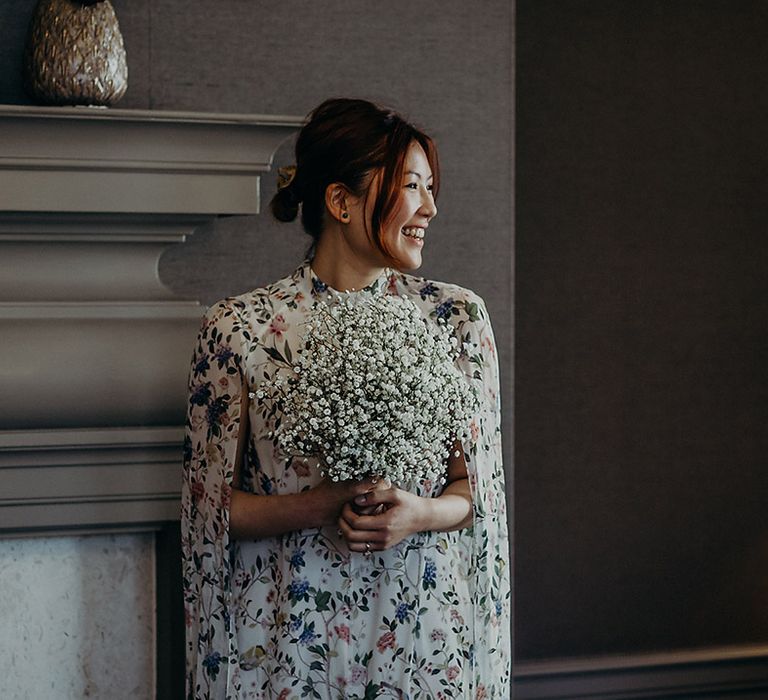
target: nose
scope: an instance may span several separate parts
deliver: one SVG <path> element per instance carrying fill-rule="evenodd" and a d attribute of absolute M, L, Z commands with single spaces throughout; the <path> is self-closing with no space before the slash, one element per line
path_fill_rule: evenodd
<path fill-rule="evenodd" d="M 437 213 L 437 209 L 432 192 L 426 189 L 423 190 L 420 212 L 430 220 L 435 217 Z"/>

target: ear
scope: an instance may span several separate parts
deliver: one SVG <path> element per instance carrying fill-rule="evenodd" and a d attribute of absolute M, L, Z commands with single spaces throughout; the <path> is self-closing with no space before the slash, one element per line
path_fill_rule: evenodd
<path fill-rule="evenodd" d="M 325 204 L 328 211 L 333 218 L 342 223 L 348 223 L 350 220 L 349 207 L 351 195 L 346 186 L 340 183 L 331 183 L 326 187 L 325 194 Z"/>

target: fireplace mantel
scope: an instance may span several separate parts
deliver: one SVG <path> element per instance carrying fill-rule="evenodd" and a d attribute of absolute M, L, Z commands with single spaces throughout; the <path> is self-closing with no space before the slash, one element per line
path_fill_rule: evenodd
<path fill-rule="evenodd" d="M 72 108 L 0 106 L 0 533 L 9 535 L 76 530 L 148 528 L 178 517 L 178 488 L 187 362 L 202 308 L 195 299 L 179 299 L 158 280 L 158 260 L 169 245 L 182 243 L 195 228 L 219 216 L 258 214 L 261 173 L 269 171 L 276 149 L 302 125 L 300 117 Z"/>

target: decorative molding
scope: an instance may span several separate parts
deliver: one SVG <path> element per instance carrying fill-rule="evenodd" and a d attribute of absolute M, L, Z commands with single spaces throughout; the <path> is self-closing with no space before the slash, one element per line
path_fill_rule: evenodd
<path fill-rule="evenodd" d="M 0 531 L 5 535 L 23 533 L 48 534 L 74 528 L 145 529 L 148 525 L 178 519 L 180 480 L 179 465 L 183 432 L 179 427 L 123 428 L 53 430 L 0 431 L 0 481 L 3 485 L 0 497 Z"/>
<path fill-rule="evenodd" d="M 260 176 L 271 167 L 274 151 L 302 124 L 302 118 L 258 115 L 223 115 L 103 109 L 0 106 L 0 351 L 4 357 L 0 373 L 0 533 L 15 535 L 66 530 L 143 529 L 177 518 L 182 438 L 183 423 L 188 361 L 203 308 L 194 300 L 178 299 L 158 278 L 159 259 L 169 245 L 182 243 L 195 228 L 222 215 L 256 214 L 259 210 Z"/>
<path fill-rule="evenodd" d="M 534 661 L 516 664 L 514 670 L 514 696 L 516 700 L 618 700 L 662 698 L 729 698 L 736 694 L 741 698 L 768 698 L 768 646 L 740 646 L 681 650 L 662 653 Z"/>
<path fill-rule="evenodd" d="M 54 214 L 25 215 L 5 213 L 0 219 L 0 302 L 64 301 L 68 300 L 80 302 L 113 300 L 134 301 L 175 299 L 174 294 L 162 284 L 157 274 L 158 260 L 170 243 L 181 243 L 198 226 L 209 221 L 210 217 L 177 217 L 116 214 L 90 215 L 60 213 Z"/>
<path fill-rule="evenodd" d="M 5 429 L 46 429 L 183 424 L 184 399 L 190 354 L 202 308 L 190 302 L 118 303 L 37 303 L 0 304 L 0 330 L 4 361 L 0 371 L 0 382 L 5 400 L 0 403 L 0 425 Z"/>
<path fill-rule="evenodd" d="M 67 107 L 49 108 L 0 105 L 0 211 L 121 213 L 236 214 L 254 214 L 259 212 L 260 174 L 269 170 L 275 150 L 303 123 L 298 117 L 255 115 L 221 115 Z"/>

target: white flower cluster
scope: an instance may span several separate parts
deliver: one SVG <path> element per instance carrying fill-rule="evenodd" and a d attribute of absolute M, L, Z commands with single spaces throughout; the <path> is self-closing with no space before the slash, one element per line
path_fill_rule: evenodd
<path fill-rule="evenodd" d="M 295 456 L 318 456 L 323 473 L 335 481 L 377 476 L 405 486 L 427 479 L 443 481 L 447 460 L 453 441 L 464 438 L 477 402 L 473 389 L 456 366 L 457 345 L 450 326 L 442 318 L 437 325 L 425 319 L 414 302 L 405 296 L 373 295 L 363 299 L 352 297 L 317 302 L 295 363 L 294 376 L 277 389 L 282 418 L 274 434 L 282 451 Z"/>

